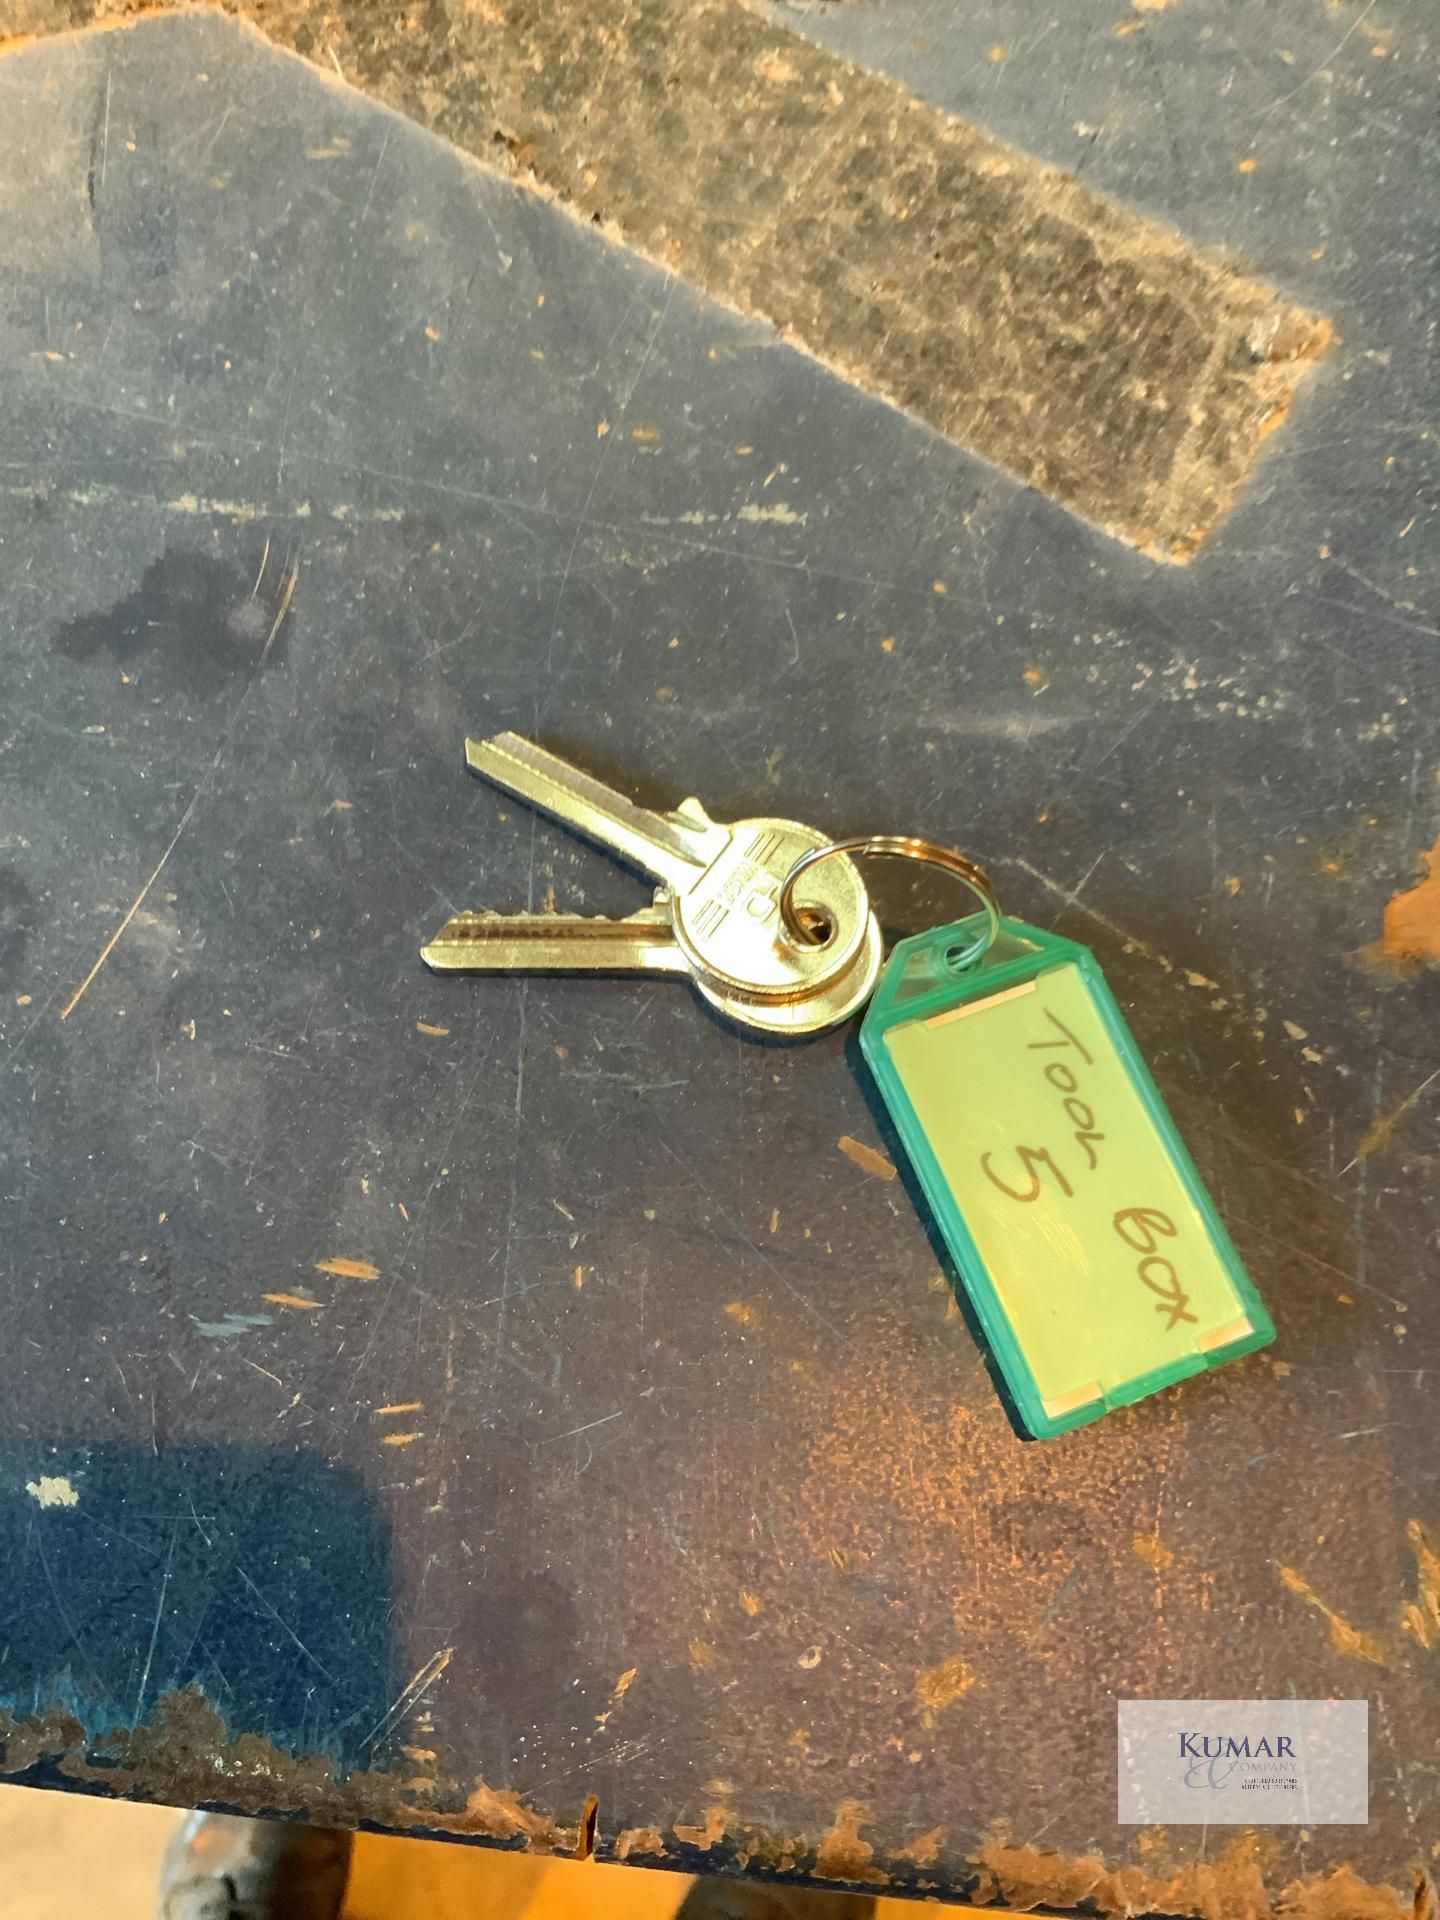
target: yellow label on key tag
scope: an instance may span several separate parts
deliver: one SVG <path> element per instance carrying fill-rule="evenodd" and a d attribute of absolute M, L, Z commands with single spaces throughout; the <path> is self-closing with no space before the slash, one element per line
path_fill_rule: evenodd
<path fill-rule="evenodd" d="M 1032 1431 L 1054 1433 L 1271 1337 L 1270 1327 L 1089 956 L 1056 965 L 1058 941 L 1041 935 L 1050 951 L 1014 940 L 988 994 L 978 968 L 958 994 L 917 991 L 913 1018 L 893 1002 L 866 1043 L 892 1108 Z"/>

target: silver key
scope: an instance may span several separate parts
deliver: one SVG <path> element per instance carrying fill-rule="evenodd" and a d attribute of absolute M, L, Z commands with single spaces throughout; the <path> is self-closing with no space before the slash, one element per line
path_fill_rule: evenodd
<path fill-rule="evenodd" d="M 847 858 L 835 858 L 815 870 L 810 909 L 830 923 L 831 937 L 821 946 L 802 946 L 788 939 L 779 922 L 778 893 L 785 875 L 800 853 L 827 844 L 826 835 L 798 822 L 762 816 L 725 826 L 710 819 L 697 799 L 686 799 L 673 813 L 653 813 L 515 733 L 466 742 L 467 762 L 474 771 L 613 851 L 661 882 L 652 906 L 626 919 L 608 920 L 559 915 L 460 915 L 421 951 L 429 966 L 442 971 L 564 970 L 688 972 L 708 1000 L 740 1023 L 783 1035 L 818 1032 L 847 1018 L 872 993 L 883 955 L 880 933 L 858 872 Z"/>

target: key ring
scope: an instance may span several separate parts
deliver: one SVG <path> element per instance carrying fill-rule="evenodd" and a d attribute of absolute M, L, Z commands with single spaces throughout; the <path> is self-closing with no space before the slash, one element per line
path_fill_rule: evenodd
<path fill-rule="evenodd" d="M 792 898 L 797 882 L 808 869 L 835 855 L 887 856 L 909 859 L 934 866 L 954 875 L 979 899 L 988 919 L 985 928 L 965 947 L 956 951 L 948 962 L 957 971 L 975 964 L 987 951 L 1000 932 L 1001 919 L 999 903 L 991 883 L 983 869 L 958 850 L 917 836 L 877 835 L 838 840 L 802 853 L 791 865 L 781 885 L 778 900 L 780 916 L 787 934 L 800 945 L 821 945 L 830 935 L 806 924 Z"/>

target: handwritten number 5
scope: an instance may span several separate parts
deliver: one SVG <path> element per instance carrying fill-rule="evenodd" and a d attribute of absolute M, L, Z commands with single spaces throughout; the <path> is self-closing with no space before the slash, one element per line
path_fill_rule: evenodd
<path fill-rule="evenodd" d="M 1066 1197 L 1073 1197 L 1074 1190 L 1054 1161 L 1048 1150 L 1020 1146 L 1015 1150 L 1030 1181 L 1029 1191 L 1021 1190 L 1008 1184 L 996 1174 L 991 1164 L 992 1155 L 988 1151 L 981 1155 L 980 1164 L 986 1176 L 998 1189 L 1017 1202 L 1030 1203 L 1038 1199 L 1042 1190 L 1042 1179 L 1036 1169 L 1042 1167 L 1050 1170 Z"/>

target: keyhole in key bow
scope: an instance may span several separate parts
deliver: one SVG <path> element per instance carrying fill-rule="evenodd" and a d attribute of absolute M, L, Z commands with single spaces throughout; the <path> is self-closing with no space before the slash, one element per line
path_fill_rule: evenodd
<path fill-rule="evenodd" d="M 823 947 L 833 939 L 835 932 L 835 922 L 826 909 L 811 907 L 799 907 L 796 911 L 796 917 L 805 934 L 806 944 L 811 947 Z"/>

